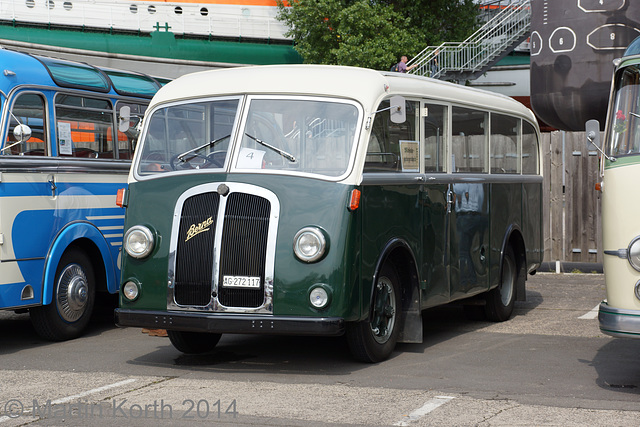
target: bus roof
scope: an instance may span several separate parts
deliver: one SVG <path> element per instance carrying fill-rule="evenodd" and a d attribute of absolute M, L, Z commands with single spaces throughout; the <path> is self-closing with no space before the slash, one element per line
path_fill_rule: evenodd
<path fill-rule="evenodd" d="M 370 114 L 370 109 L 376 108 L 381 96 L 397 94 L 421 96 L 439 100 L 516 114 L 535 123 L 535 117 L 531 111 L 519 102 L 506 96 L 425 77 L 353 67 L 322 65 L 274 65 L 231 68 L 193 73 L 180 77 L 159 90 L 150 105 L 181 100 L 211 96 L 245 94 L 293 94 L 331 96 L 358 100 Z"/>
<path fill-rule="evenodd" d="M 5 67 L 3 73 L 6 78 L 1 80 L 0 89 L 6 93 L 12 88 L 23 84 L 64 87 L 81 89 L 104 93 L 114 92 L 121 95 L 151 98 L 163 84 L 152 77 L 140 73 L 96 67 L 85 63 L 34 55 L 0 48 L 0 62 Z"/>

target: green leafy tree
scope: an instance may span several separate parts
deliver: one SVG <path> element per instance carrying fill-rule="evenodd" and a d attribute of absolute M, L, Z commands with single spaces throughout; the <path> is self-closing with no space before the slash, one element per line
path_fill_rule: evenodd
<path fill-rule="evenodd" d="M 290 7 L 279 1 L 278 19 L 284 22 L 288 29 L 286 35 L 294 40 L 296 49 L 301 55 L 306 63 L 347 65 L 386 70 L 403 55 L 413 56 L 425 47 L 447 41 L 463 40 L 472 32 L 476 25 L 478 6 L 471 0 L 392 0 L 292 0 Z"/>

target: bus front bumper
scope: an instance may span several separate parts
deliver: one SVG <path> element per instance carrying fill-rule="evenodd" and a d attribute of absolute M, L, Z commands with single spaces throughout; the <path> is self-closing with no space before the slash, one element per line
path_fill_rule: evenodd
<path fill-rule="evenodd" d="M 253 315 L 199 312 L 176 312 L 115 309 L 115 322 L 117 326 L 125 326 L 195 332 L 220 333 L 255 334 L 299 335 L 318 336 L 336 336 L 343 335 L 345 331 L 345 323 L 343 318 L 335 317 L 328 317 L 320 318 L 264 315 Z"/>
<path fill-rule="evenodd" d="M 636 310 L 632 310 L 620 309 L 609 306 L 606 300 L 601 302 L 598 315 L 600 330 L 604 333 L 616 337 L 621 337 L 640 338 L 640 311 Z"/>

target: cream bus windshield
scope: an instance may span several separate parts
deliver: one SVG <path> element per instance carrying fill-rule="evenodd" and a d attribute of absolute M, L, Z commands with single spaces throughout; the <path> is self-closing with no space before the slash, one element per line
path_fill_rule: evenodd
<path fill-rule="evenodd" d="M 149 119 L 137 171 L 141 176 L 165 172 L 206 169 L 226 169 L 230 163 L 232 170 L 251 172 L 280 171 L 338 177 L 347 171 L 356 135 L 360 113 L 354 104 L 310 98 L 275 98 L 258 97 L 247 99 L 248 107 L 241 121 L 239 117 L 241 99 L 228 99 L 176 105 L 156 110 Z M 236 152 L 238 156 L 231 162 L 231 154 Z M 237 131 L 234 126 L 240 123 Z"/>
<path fill-rule="evenodd" d="M 619 77 L 616 83 L 616 94 L 613 107 L 611 110 L 610 124 L 609 129 L 610 134 L 608 151 L 614 157 L 640 153 L 640 71 L 635 67 L 627 67 Z"/>

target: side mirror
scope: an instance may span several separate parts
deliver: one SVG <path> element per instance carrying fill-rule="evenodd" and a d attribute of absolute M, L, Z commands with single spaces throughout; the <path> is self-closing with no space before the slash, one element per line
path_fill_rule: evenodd
<path fill-rule="evenodd" d="M 404 97 L 400 96 L 393 96 L 390 100 L 390 118 L 392 122 L 398 124 L 406 122 L 406 101 Z"/>
<path fill-rule="evenodd" d="M 601 147 L 600 134 L 600 125 L 598 120 L 592 119 L 585 123 L 586 137 L 589 145 L 592 144 L 606 159 L 612 162 L 616 161 L 616 157 L 609 156 L 603 151 Z"/>
<path fill-rule="evenodd" d="M 17 142 L 24 142 L 28 141 L 31 137 L 32 132 L 29 126 L 23 124 L 19 124 L 14 128 L 13 133 L 14 136 Z"/>
<path fill-rule="evenodd" d="M 120 109 L 119 114 L 118 130 L 121 132 L 126 132 L 130 127 L 130 120 L 131 116 L 130 107 L 128 106 L 124 106 Z"/>

